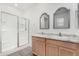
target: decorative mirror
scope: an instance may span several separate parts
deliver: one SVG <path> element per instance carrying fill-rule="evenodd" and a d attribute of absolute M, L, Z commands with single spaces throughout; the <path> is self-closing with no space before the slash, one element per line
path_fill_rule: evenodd
<path fill-rule="evenodd" d="M 40 18 L 40 29 L 49 29 L 49 15 L 47 13 L 43 13 Z"/>
<path fill-rule="evenodd" d="M 70 10 L 64 7 L 60 7 L 62 8 L 57 9 L 55 13 L 54 13 L 53 26 L 54 29 L 66 29 L 70 28 Z"/>

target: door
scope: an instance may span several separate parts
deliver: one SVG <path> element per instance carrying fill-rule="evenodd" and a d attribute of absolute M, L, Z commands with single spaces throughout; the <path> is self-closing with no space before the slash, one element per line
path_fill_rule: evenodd
<path fill-rule="evenodd" d="M 29 33 L 28 26 L 28 20 L 24 18 L 20 17 L 19 18 L 19 43 L 18 41 L 19 45 L 20 46 L 27 45 L 29 40 L 28 35 L 29 34 L 28 31 Z"/>
<path fill-rule="evenodd" d="M 0 54 L 2 50 L 2 45 L 1 34 L 1 8 L 0 11 Z"/>
<path fill-rule="evenodd" d="M 46 56 L 58 56 L 58 51 L 59 53 L 58 47 L 55 45 L 51 45 L 53 44 L 46 43 Z"/>
<path fill-rule="evenodd" d="M 60 47 L 59 48 L 59 56 L 75 56 L 76 55 L 76 51 L 71 49 Z"/>
<path fill-rule="evenodd" d="M 2 12 L 2 27 L 1 32 L 2 32 L 1 36 L 2 42 L 2 52 L 12 49 L 16 48 L 17 46 L 17 16 L 15 16 L 11 14 L 4 12 Z"/>

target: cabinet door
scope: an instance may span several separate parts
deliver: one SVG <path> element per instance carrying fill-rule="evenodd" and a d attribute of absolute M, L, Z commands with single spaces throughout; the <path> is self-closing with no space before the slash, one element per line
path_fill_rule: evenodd
<path fill-rule="evenodd" d="M 32 37 L 32 53 L 36 55 L 44 56 L 45 54 L 45 39 L 41 38 L 38 38 Z"/>
<path fill-rule="evenodd" d="M 33 39 L 32 42 L 32 53 L 36 54 L 37 56 L 38 48 L 38 41 L 37 41 Z"/>
<path fill-rule="evenodd" d="M 76 55 L 76 51 L 71 49 L 60 47 L 59 48 L 59 55 L 62 56 L 75 56 Z"/>
<path fill-rule="evenodd" d="M 45 42 L 39 41 L 38 44 L 38 48 L 37 46 L 38 52 L 37 50 L 38 54 L 38 55 L 43 56 L 45 56 Z"/>
<path fill-rule="evenodd" d="M 58 56 L 58 47 L 54 45 L 50 44 L 46 44 L 46 55 L 49 56 Z"/>

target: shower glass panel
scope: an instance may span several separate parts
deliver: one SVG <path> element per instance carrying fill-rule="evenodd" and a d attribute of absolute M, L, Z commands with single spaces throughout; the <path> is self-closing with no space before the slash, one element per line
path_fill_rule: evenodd
<path fill-rule="evenodd" d="M 11 14 L 3 12 L 2 13 L 2 27 L 1 32 L 2 32 L 1 36 L 2 44 L 2 52 L 13 49 L 17 47 L 17 16 L 15 16 Z"/>
<path fill-rule="evenodd" d="M 27 45 L 28 43 L 28 20 L 24 18 L 20 17 L 19 20 L 19 46 Z"/>
<path fill-rule="evenodd" d="M 1 46 L 2 48 L 1 36 L 1 12 L 0 14 L 0 54 L 2 50 L 2 49 Z M 0 11 L 1 11 L 1 10 L 0 9 Z"/>

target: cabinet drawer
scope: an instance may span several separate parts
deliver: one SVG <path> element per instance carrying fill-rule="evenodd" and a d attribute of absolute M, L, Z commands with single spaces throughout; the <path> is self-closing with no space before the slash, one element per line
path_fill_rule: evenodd
<path fill-rule="evenodd" d="M 42 42 L 45 42 L 45 38 L 41 37 L 38 37 L 32 36 L 32 40 L 38 40 Z"/>
<path fill-rule="evenodd" d="M 76 56 L 76 51 L 71 49 L 60 47 L 59 48 L 59 56 Z"/>
<path fill-rule="evenodd" d="M 77 44 L 69 42 L 63 42 L 63 45 L 62 46 L 73 49 L 77 49 Z"/>
<path fill-rule="evenodd" d="M 50 43 L 53 44 L 64 47 L 73 49 L 77 49 L 77 44 L 69 42 L 60 41 L 53 39 L 50 39 L 46 40 L 46 43 Z"/>

